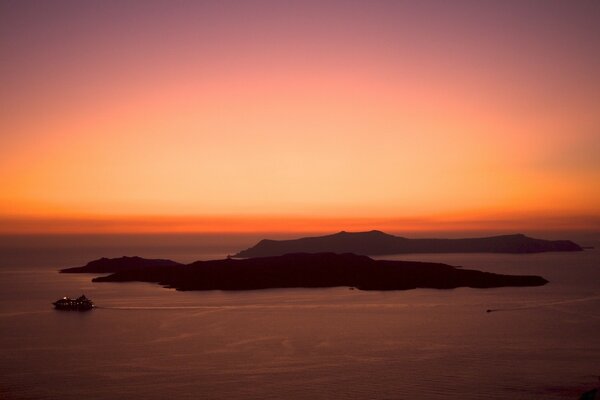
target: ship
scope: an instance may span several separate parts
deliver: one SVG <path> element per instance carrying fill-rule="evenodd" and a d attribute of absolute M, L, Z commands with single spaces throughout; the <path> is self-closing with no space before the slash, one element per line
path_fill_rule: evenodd
<path fill-rule="evenodd" d="M 92 301 L 85 296 L 86 295 L 82 295 L 76 299 L 72 299 L 68 297 L 64 297 L 60 299 L 53 303 L 56 309 L 61 310 L 66 310 L 85 311 L 93 309 L 95 306 Z"/>

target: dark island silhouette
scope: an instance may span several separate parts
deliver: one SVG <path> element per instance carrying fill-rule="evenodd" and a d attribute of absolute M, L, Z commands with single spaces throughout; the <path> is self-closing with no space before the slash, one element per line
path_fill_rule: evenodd
<path fill-rule="evenodd" d="M 376 230 L 366 232 L 341 232 L 327 236 L 311 237 L 289 240 L 274 240 L 264 239 L 254 246 L 235 254 L 234 257 L 241 258 L 276 256 L 285 254 L 302 252 L 311 253 L 323 252 L 348 253 L 367 255 L 382 255 L 416 253 L 534 253 L 556 251 L 583 251 L 581 247 L 572 241 L 564 240 L 558 240 L 554 241 L 531 238 L 521 234 L 507 235 L 478 238 L 454 239 L 411 239 L 392 235 Z"/>
<path fill-rule="evenodd" d="M 135 256 L 133 257 L 126 257 L 108 259 L 104 257 L 90 262 L 83 266 L 63 269 L 59 272 L 66 273 L 109 273 L 134 269 L 160 267 L 170 267 L 184 265 L 174 261 L 163 259 L 147 259 Z"/>
<path fill-rule="evenodd" d="M 349 287 L 365 290 L 403 290 L 419 288 L 451 289 L 460 287 L 487 288 L 510 286 L 540 286 L 549 282 L 540 276 L 504 275 L 466 269 L 439 263 L 375 260 L 365 256 L 351 254 L 319 253 L 315 254 L 297 253 L 279 256 L 244 259 L 230 259 L 194 262 L 187 266 L 166 260 L 149 260 L 137 257 L 126 257 L 114 259 L 104 259 L 93 261 L 82 267 L 65 269 L 60 272 L 69 273 L 104 273 L 111 272 L 111 275 L 94 278 L 93 282 L 125 282 L 134 281 L 151 282 L 179 290 L 250 290 L 274 288 L 304 288 Z"/>

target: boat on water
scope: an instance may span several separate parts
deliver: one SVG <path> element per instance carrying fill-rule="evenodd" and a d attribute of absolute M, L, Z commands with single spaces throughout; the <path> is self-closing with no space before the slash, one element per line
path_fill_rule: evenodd
<path fill-rule="evenodd" d="M 75 299 L 72 299 L 68 297 L 64 297 L 60 299 L 53 303 L 56 309 L 61 310 L 66 310 L 85 311 L 93 309 L 95 306 L 91 300 L 84 295 L 83 295 Z"/>

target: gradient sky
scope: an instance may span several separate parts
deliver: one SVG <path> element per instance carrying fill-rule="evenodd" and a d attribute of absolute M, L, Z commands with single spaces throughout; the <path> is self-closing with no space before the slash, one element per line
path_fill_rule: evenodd
<path fill-rule="evenodd" d="M 110 227 L 119 230 L 231 230 L 340 229 L 385 227 L 397 231 L 410 226 L 490 222 L 488 227 L 544 222 L 547 226 L 600 228 L 600 1 L 237 1 L 0 1 L 0 232 L 70 230 L 103 230 L 103 221 L 120 221 Z"/>

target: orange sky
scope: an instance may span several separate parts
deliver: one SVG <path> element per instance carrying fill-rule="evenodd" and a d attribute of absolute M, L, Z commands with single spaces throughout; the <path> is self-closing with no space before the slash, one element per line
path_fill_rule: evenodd
<path fill-rule="evenodd" d="M 458 229 L 485 223 L 488 229 L 525 226 L 570 227 L 600 229 L 600 34 L 600 7 L 597 2 L 452 2 L 370 2 L 314 1 L 296 2 L 255 1 L 147 2 L 116 3 L 72 2 L 3 2 L 0 6 L 0 43 L 3 61 L 0 70 L 0 232 L 49 231 L 176 231 L 331 230 L 384 227 L 393 230 L 448 227 Z"/>

